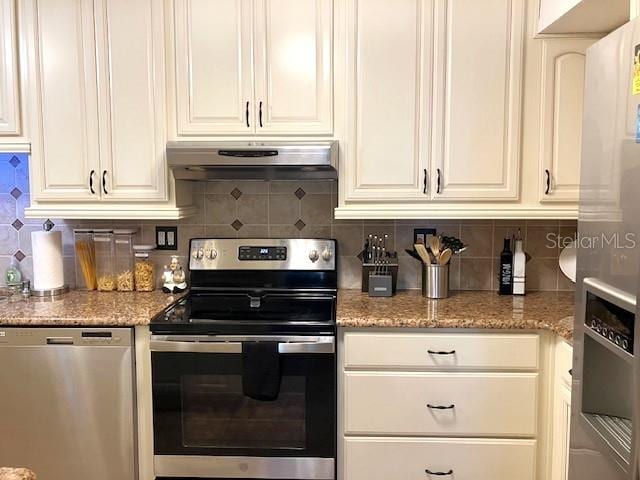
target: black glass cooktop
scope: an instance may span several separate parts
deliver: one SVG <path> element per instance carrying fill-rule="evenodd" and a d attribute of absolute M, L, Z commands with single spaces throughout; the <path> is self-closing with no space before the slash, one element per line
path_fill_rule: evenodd
<path fill-rule="evenodd" d="M 333 331 L 335 326 L 336 296 L 332 293 L 276 293 L 254 292 L 196 293 L 192 292 L 173 307 L 155 318 L 150 325 L 153 333 L 181 333 L 185 332 L 206 334 L 225 333 L 270 333 L 274 332 L 287 333 L 300 333 L 306 331 L 320 332 Z"/>

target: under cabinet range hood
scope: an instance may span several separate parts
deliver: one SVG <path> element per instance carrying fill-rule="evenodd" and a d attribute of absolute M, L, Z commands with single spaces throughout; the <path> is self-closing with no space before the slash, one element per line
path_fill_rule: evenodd
<path fill-rule="evenodd" d="M 167 147 L 167 159 L 169 167 L 177 180 L 214 180 L 237 179 L 264 180 L 337 180 L 338 145 L 337 141 L 297 142 L 238 142 L 168 142 Z"/>

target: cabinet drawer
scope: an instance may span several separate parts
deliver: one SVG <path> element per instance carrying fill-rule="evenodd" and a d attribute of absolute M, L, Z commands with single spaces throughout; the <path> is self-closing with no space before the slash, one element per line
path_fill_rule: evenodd
<path fill-rule="evenodd" d="M 393 435 L 504 436 L 536 436 L 536 422 L 537 373 L 509 374 L 469 373 L 416 373 L 346 372 L 345 377 L 345 435 Z M 441 410 L 433 407 L 452 407 Z"/>
<path fill-rule="evenodd" d="M 345 337 L 345 367 L 350 368 L 404 368 L 415 369 L 419 368 L 438 369 L 538 369 L 538 334 L 440 334 L 346 332 Z"/>
<path fill-rule="evenodd" d="M 350 480 L 387 480 L 391 479 L 414 480 L 434 480 L 439 478 L 461 480 L 533 480 L 535 476 L 535 463 L 536 443 L 532 440 L 499 440 L 425 439 L 366 439 L 346 438 L 344 473 L 343 478 Z M 426 470 L 436 473 L 453 471 L 447 476 L 428 474 Z"/>

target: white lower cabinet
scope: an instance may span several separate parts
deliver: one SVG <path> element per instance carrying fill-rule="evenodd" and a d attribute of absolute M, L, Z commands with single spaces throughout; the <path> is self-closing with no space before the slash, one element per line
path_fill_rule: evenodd
<path fill-rule="evenodd" d="M 464 439 L 456 438 L 348 438 L 345 441 L 345 457 L 344 480 L 433 480 L 441 478 L 460 480 L 532 480 L 536 478 L 535 458 L 536 454 L 536 440 Z"/>
<path fill-rule="evenodd" d="M 551 418 L 552 422 L 551 465 L 551 480 L 567 480 L 568 474 L 571 407 L 571 390 L 572 346 L 562 340 L 557 340 L 555 350 L 555 365 L 553 378 L 554 392 L 552 412 Z"/>
<path fill-rule="evenodd" d="M 539 405 L 539 334 L 463 333 L 459 334 L 384 330 L 348 330 L 340 330 L 339 355 L 339 480 L 387 480 L 393 478 L 408 480 L 451 478 L 458 480 L 537 480 L 538 417 Z"/>

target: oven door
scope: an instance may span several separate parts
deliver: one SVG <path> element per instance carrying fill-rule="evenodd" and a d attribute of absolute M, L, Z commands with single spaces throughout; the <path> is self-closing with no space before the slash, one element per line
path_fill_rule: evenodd
<path fill-rule="evenodd" d="M 335 336 L 241 336 L 204 336 L 154 335 L 151 340 L 154 428 L 155 469 L 158 477 L 306 479 L 335 479 L 336 419 Z M 242 343 L 256 341 L 278 343 L 281 377 L 280 392 L 274 401 L 262 401 L 247 397 L 243 392 L 243 372 Z"/>

